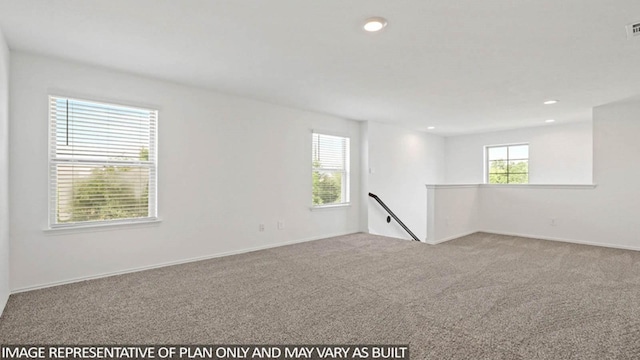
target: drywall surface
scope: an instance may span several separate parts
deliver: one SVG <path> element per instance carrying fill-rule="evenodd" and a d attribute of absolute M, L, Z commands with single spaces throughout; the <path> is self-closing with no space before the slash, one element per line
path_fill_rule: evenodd
<path fill-rule="evenodd" d="M 640 189 L 637 182 L 640 177 L 640 162 L 636 159 L 640 151 L 640 142 L 637 137 L 640 132 L 640 98 L 628 101 L 609 104 L 594 108 L 594 182 L 598 184 L 596 203 L 593 204 L 593 210 L 597 212 L 597 216 L 591 218 L 592 226 L 603 230 L 597 233 L 612 242 L 635 247 L 640 249 Z"/>
<path fill-rule="evenodd" d="M 444 138 L 426 133 L 404 129 L 399 127 L 370 121 L 368 125 L 368 172 L 362 176 L 368 176 L 368 189 L 364 190 L 378 195 L 387 205 L 423 242 L 426 238 L 426 204 L 426 193 L 425 182 L 437 183 L 443 181 Z M 370 233 L 401 238 L 412 239 L 395 221 L 386 222 L 387 214 L 382 207 L 369 197 L 368 202 L 368 229 Z"/>
<path fill-rule="evenodd" d="M 10 171 L 12 228 L 11 239 L 11 287 L 14 291 L 106 274 L 300 241 L 359 231 L 360 201 L 360 131 L 358 122 L 278 106 L 114 71 L 22 53 L 13 53 L 11 59 L 11 84 Z M 158 109 L 158 198 L 160 223 L 154 225 L 71 232 L 47 231 L 47 163 L 48 99 L 50 94 Z M 322 129 L 351 137 L 351 206 L 311 212 L 311 129 Z M 284 221 L 284 229 L 277 230 L 277 221 Z M 265 224 L 265 232 L 258 232 L 259 224 Z"/>
<path fill-rule="evenodd" d="M 487 185 L 480 188 L 480 230 L 494 233 L 509 234 L 556 240 L 612 246 L 621 246 L 626 244 L 620 238 L 609 236 L 620 231 L 617 229 L 609 229 L 608 225 L 603 223 L 597 216 L 603 216 L 598 194 L 602 192 L 598 187 L 574 185 L 576 186 L 539 187 L 535 185 L 513 186 Z M 613 234 L 607 232 L 613 230 Z"/>
<path fill-rule="evenodd" d="M 485 186 L 481 192 L 481 230 L 585 243 L 640 250 L 640 189 L 637 185 L 640 174 L 640 162 L 635 158 L 640 152 L 640 143 L 637 138 L 640 133 L 640 101 L 636 100 L 613 103 L 594 108 L 593 113 L 593 177 L 596 188 L 568 187 L 550 188 Z"/>
<path fill-rule="evenodd" d="M 449 137 L 445 139 L 445 181 L 450 184 L 484 183 L 484 147 L 491 145 L 529 143 L 529 182 L 533 184 L 585 184 L 592 183 L 593 134 L 591 121 L 562 125 L 556 124 L 545 126 L 514 130 Z"/>
<path fill-rule="evenodd" d="M 479 229 L 479 185 L 427 185 L 427 243 L 434 244 L 449 240 L 475 232 Z"/>
<path fill-rule="evenodd" d="M 619 248 L 640 250 L 640 240 L 637 235 L 638 225 L 634 223 L 633 218 L 638 215 L 628 205 L 620 209 L 614 204 L 608 203 L 611 193 L 595 185 L 544 185 L 540 184 L 518 185 L 498 185 L 479 184 L 475 185 L 428 185 L 428 243 L 438 243 L 478 231 L 604 246 Z M 630 213 L 622 215 L 623 208 Z"/>
<path fill-rule="evenodd" d="M 9 50 L 1 31 L 0 34 L 0 314 L 1 314 L 9 297 L 10 291 L 9 279 L 10 263 L 9 252 L 10 248 L 9 209 L 9 115 L 8 106 L 9 108 Z"/>
<path fill-rule="evenodd" d="M 369 124 L 365 120 L 359 123 L 360 129 L 361 148 L 360 149 L 361 156 L 360 167 L 360 176 L 361 182 L 360 187 L 361 191 L 359 195 L 360 207 L 360 226 L 362 232 L 368 232 L 368 226 L 369 222 L 368 217 L 369 212 L 368 209 L 370 199 L 368 195 L 369 183 L 369 178 L 368 174 L 369 170 L 369 149 L 368 132 Z"/>

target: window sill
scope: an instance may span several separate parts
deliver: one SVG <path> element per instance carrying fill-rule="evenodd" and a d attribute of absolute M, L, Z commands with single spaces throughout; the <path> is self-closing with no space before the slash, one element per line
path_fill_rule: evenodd
<path fill-rule="evenodd" d="M 469 188 L 508 188 L 531 189 L 595 189 L 598 184 L 426 184 L 427 189 L 446 189 Z"/>
<path fill-rule="evenodd" d="M 486 184 L 480 184 L 481 187 L 510 188 L 533 189 L 595 189 L 597 186 L 597 184 L 490 184 Z"/>
<path fill-rule="evenodd" d="M 98 223 L 82 225 L 78 225 L 62 226 L 44 229 L 44 233 L 48 235 L 60 235 L 72 233 L 92 232 L 101 231 L 108 231 L 117 230 L 125 228 L 135 228 L 156 226 L 163 221 L 157 218 L 156 218 L 149 218 L 149 219 L 133 221 L 128 221 L 105 223 Z"/>
<path fill-rule="evenodd" d="M 310 210 L 313 211 L 322 210 L 337 209 L 350 207 L 352 205 L 349 203 L 344 203 L 340 204 L 336 204 L 319 206 L 314 206 L 310 207 Z"/>

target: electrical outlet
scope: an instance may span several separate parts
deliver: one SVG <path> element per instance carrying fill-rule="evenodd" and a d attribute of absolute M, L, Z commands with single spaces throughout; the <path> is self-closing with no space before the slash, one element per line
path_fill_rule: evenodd
<path fill-rule="evenodd" d="M 265 230 L 265 225 L 263 224 L 259 224 L 259 228 L 258 228 L 260 232 L 264 232 Z"/>
<path fill-rule="evenodd" d="M 282 221 L 278 221 L 277 226 L 277 227 L 279 230 L 283 230 L 284 228 L 284 222 Z"/>

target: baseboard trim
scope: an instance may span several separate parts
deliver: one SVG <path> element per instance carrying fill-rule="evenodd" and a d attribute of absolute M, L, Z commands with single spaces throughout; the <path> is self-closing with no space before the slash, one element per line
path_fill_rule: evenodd
<path fill-rule="evenodd" d="M 7 296 L 0 299 L 0 317 L 1 317 L 6 307 L 9 297 L 10 296 Z"/>
<path fill-rule="evenodd" d="M 15 294 L 30 291 L 91 280 L 143 271 L 170 266 L 183 264 L 211 259 L 215 258 L 246 253 L 273 248 L 328 238 L 353 234 L 357 232 L 344 232 L 346 233 L 329 234 L 325 235 L 294 240 L 254 247 L 214 254 L 167 262 L 122 270 L 81 277 L 65 280 L 19 288 L 11 290 L 11 294 Z"/>
<path fill-rule="evenodd" d="M 498 235 L 513 236 L 535 239 L 551 241 L 560 242 L 570 243 L 574 244 L 595 246 L 602 247 L 618 249 L 627 250 L 640 251 L 640 247 L 602 243 L 594 242 L 572 239 L 552 237 L 542 236 L 529 234 L 519 233 L 515 233 L 499 231 L 491 230 L 478 230 L 477 232 L 489 233 Z"/>
<path fill-rule="evenodd" d="M 594 246 L 635 251 L 640 251 L 640 247 L 636 246 L 632 246 L 612 244 L 594 242 L 572 239 L 553 237 L 535 235 L 531 234 L 499 231 L 484 229 L 481 229 L 472 231 L 449 237 L 432 241 L 424 242 L 430 245 L 435 245 L 480 232 L 499 235 L 512 236 L 550 241 L 570 243 L 574 244 Z"/>
<path fill-rule="evenodd" d="M 426 241 L 424 242 L 430 245 L 435 245 L 449 241 L 462 237 L 470 235 L 475 233 L 479 231 L 473 231 L 467 232 L 437 240 L 433 241 Z"/>
<path fill-rule="evenodd" d="M 177 265 L 216 258 L 221 257 L 246 253 L 273 248 L 340 236 L 352 234 L 356 232 L 346 232 L 306 238 L 254 247 L 197 257 L 167 262 L 117 271 L 81 277 L 60 281 L 13 289 L 10 294 L 15 294 L 35 290 L 74 283 L 148 270 L 169 266 Z M 473 234 L 479 232 L 509 236 L 515 236 L 527 238 L 594 246 L 627 250 L 640 251 L 640 247 L 601 243 L 571 239 L 543 236 L 521 233 L 516 233 L 484 229 L 463 233 L 434 241 L 424 241 L 424 243 L 431 245 L 435 245 Z M 0 316 L 4 309 L 9 298 L 0 300 Z"/>

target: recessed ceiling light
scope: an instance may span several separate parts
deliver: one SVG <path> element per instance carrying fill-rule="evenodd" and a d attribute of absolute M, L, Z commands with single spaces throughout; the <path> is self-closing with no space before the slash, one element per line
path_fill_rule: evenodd
<path fill-rule="evenodd" d="M 385 27 L 387 26 L 387 22 L 384 18 L 378 17 L 375 17 L 367 19 L 363 27 L 365 31 L 372 32 L 376 32 L 381 30 Z"/>
<path fill-rule="evenodd" d="M 548 105 L 555 104 L 559 101 L 557 100 L 547 100 L 546 102 L 545 100 L 543 104 Z"/>
<path fill-rule="evenodd" d="M 555 119 L 549 119 L 544 121 L 547 123 L 551 123 L 555 122 Z"/>
<path fill-rule="evenodd" d="M 435 129 L 435 127 L 434 126 L 430 126 L 426 129 L 431 130 Z"/>

